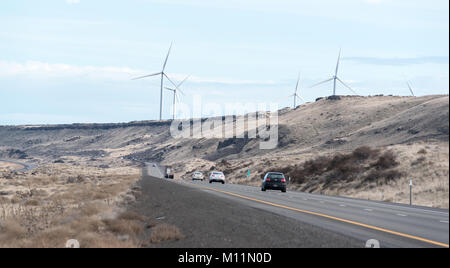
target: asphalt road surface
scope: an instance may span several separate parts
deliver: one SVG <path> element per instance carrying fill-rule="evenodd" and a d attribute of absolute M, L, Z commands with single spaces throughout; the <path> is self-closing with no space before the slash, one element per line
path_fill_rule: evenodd
<path fill-rule="evenodd" d="M 37 167 L 35 165 L 21 162 L 14 160 L 6 160 L 0 159 L 0 162 L 4 162 L 16 164 L 23 166 L 23 168 L 16 170 L 13 171 L 15 172 L 26 172 L 32 170 Z"/>
<path fill-rule="evenodd" d="M 259 187 L 231 184 L 211 184 L 207 182 L 193 181 L 162 180 L 170 187 L 175 187 L 194 194 L 191 198 L 203 196 L 215 197 L 214 202 L 234 202 L 236 207 L 250 209 L 248 213 L 268 212 L 268 218 L 275 214 L 278 220 L 292 223 L 292 219 L 297 226 L 306 226 L 322 230 L 329 235 L 321 237 L 320 232 L 312 232 L 306 235 L 308 239 L 302 241 L 316 241 L 316 243 L 295 245 L 290 246 L 314 247 L 319 246 L 339 246 L 340 241 L 343 247 L 356 246 L 355 241 L 363 242 L 374 238 L 380 242 L 381 247 L 448 247 L 449 241 L 449 211 L 445 210 L 388 203 L 294 192 L 281 193 L 281 191 L 272 191 L 262 192 Z M 151 163 L 149 167 L 154 167 L 153 175 L 158 173 L 156 164 Z M 336 235 L 335 241 L 330 241 L 327 237 L 331 234 Z M 196 207 L 184 208 L 195 214 Z M 146 180 L 150 184 L 158 179 Z M 225 217 L 238 217 L 232 214 Z M 266 219 L 261 219 L 263 226 Z"/>
<path fill-rule="evenodd" d="M 146 176 L 140 182 L 142 194 L 131 209 L 150 219 L 174 225 L 179 228 L 185 239 L 148 245 L 151 247 L 174 248 L 303 248 L 307 247 L 322 248 L 363 248 L 366 242 L 339 234 L 262 209 L 251 207 L 229 198 L 223 198 L 196 188 L 183 185 L 169 180 Z M 147 240 L 150 235 L 152 229 L 147 229 L 142 238 Z"/>

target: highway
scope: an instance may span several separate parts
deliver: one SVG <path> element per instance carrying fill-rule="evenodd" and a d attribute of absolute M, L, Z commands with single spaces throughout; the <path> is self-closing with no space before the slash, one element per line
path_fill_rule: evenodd
<path fill-rule="evenodd" d="M 306 223 L 340 234 L 363 241 L 374 239 L 378 240 L 382 247 L 448 247 L 449 241 L 449 214 L 448 210 L 437 209 L 389 203 L 320 195 L 289 191 L 285 193 L 278 191 L 272 191 L 262 192 L 259 187 L 233 184 L 211 184 L 207 182 L 174 180 L 170 182 L 201 190 L 214 195 L 218 198 L 224 198 L 233 199 L 243 205 L 265 210 Z M 152 162 L 149 175 L 159 178 L 162 173 Z"/>
<path fill-rule="evenodd" d="M 0 159 L 0 162 L 4 162 L 11 163 L 23 166 L 23 168 L 15 170 L 13 171 L 16 172 L 27 172 L 36 168 L 36 166 L 32 164 L 20 162 L 15 160 L 8 160 Z"/>

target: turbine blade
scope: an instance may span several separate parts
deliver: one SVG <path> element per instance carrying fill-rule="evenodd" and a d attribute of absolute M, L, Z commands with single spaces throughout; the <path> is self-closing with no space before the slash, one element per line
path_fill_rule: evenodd
<path fill-rule="evenodd" d="M 340 49 L 337 63 L 336 67 L 335 76 L 337 76 L 338 72 L 339 65 L 340 63 L 341 53 L 341 49 Z"/>
<path fill-rule="evenodd" d="M 171 50 L 173 43 L 174 42 L 172 42 L 169 48 L 169 50 L 166 57 L 163 67 L 162 72 L 164 72 L 166 67 L 167 63 Z"/>
<path fill-rule="evenodd" d="M 409 82 L 407 82 L 408 87 L 412 95 L 412 96 L 416 96 L 415 95 Z"/>
<path fill-rule="evenodd" d="M 185 93 L 179 88 L 178 87 L 177 92 L 181 93 L 181 95 L 185 96 Z"/>
<path fill-rule="evenodd" d="M 295 90 L 295 94 L 297 94 L 299 82 L 300 80 L 300 72 L 299 74 L 296 86 Z"/>
<path fill-rule="evenodd" d="M 163 71 L 163 75 L 171 82 L 173 86 L 177 87 L 177 86 Z"/>
<path fill-rule="evenodd" d="M 184 80 L 179 83 L 177 87 L 179 88 L 189 77 L 190 79 L 190 75 L 188 76 L 184 79 Z"/>
<path fill-rule="evenodd" d="M 319 83 L 315 84 L 314 85 L 309 88 L 312 88 L 328 82 L 333 80 L 335 78 L 331 78 L 326 80 L 325 80 Z"/>
<path fill-rule="evenodd" d="M 297 95 L 296 97 L 302 101 L 306 103 L 306 102 L 301 96 Z"/>
<path fill-rule="evenodd" d="M 158 73 L 148 75 L 135 78 L 131 79 L 133 80 L 136 80 L 145 78 L 159 75 L 162 73 L 160 72 Z"/>
<path fill-rule="evenodd" d="M 338 81 L 342 84 L 347 88 L 352 91 L 355 95 L 359 95 L 355 92 L 357 91 L 355 91 L 349 86 L 345 84 L 342 80 L 337 77 L 336 77 Z"/>
<path fill-rule="evenodd" d="M 167 90 L 169 90 L 174 92 L 177 90 L 167 87 L 163 87 Z"/>

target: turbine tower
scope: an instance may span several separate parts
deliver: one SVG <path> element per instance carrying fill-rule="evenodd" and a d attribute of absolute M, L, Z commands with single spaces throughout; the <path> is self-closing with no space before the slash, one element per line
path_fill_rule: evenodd
<path fill-rule="evenodd" d="M 165 87 L 165 89 L 173 92 L 173 120 L 175 120 L 176 110 L 176 103 L 179 102 L 178 92 L 179 92 L 184 95 L 180 88 L 181 86 L 190 76 L 187 76 L 186 78 L 173 88 Z"/>
<path fill-rule="evenodd" d="M 289 96 L 294 98 L 294 108 L 293 106 L 294 110 L 297 106 L 297 98 L 304 102 L 307 102 L 299 95 L 298 94 L 298 89 L 300 78 L 300 72 L 299 74 L 296 86 L 295 91 L 293 95 L 291 95 Z"/>
<path fill-rule="evenodd" d="M 338 59 L 334 76 L 329 79 L 326 80 L 316 84 L 310 87 L 311 88 L 315 87 L 322 84 L 326 83 L 330 81 L 333 81 L 333 96 L 337 95 L 336 94 L 336 87 L 337 81 L 339 82 L 354 93 L 355 94 L 357 94 L 351 87 L 347 85 L 338 77 L 338 73 L 341 56 L 341 51 L 340 49 Z"/>
<path fill-rule="evenodd" d="M 167 75 L 166 76 L 165 70 L 169 56 L 171 51 L 172 45 L 174 43 L 171 43 L 171 44 L 163 65 L 162 70 L 161 72 L 156 73 L 135 78 L 131 80 L 136 80 L 160 75 L 161 77 L 160 97 L 160 118 L 158 119 L 162 120 L 163 104 L 163 93 L 164 81 L 164 77 L 168 79 L 173 85 L 175 85 Z"/>
<path fill-rule="evenodd" d="M 409 82 L 407 82 L 408 87 L 413 97 L 415 97 L 415 95 L 411 86 Z"/>

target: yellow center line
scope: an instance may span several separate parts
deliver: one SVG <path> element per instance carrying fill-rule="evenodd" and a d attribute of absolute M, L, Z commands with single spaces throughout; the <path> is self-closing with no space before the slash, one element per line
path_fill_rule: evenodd
<path fill-rule="evenodd" d="M 197 187 L 229 195 L 256 202 L 272 206 L 286 209 L 303 213 L 322 217 L 334 220 L 351 224 L 391 234 L 419 241 L 435 245 L 448 248 L 450 245 L 443 243 L 423 238 L 411 235 L 382 228 L 370 225 L 357 222 L 336 217 L 320 213 L 304 210 L 283 205 L 261 200 L 238 194 L 230 192 L 223 191 L 208 187 L 185 182 L 182 183 L 193 185 Z"/>

